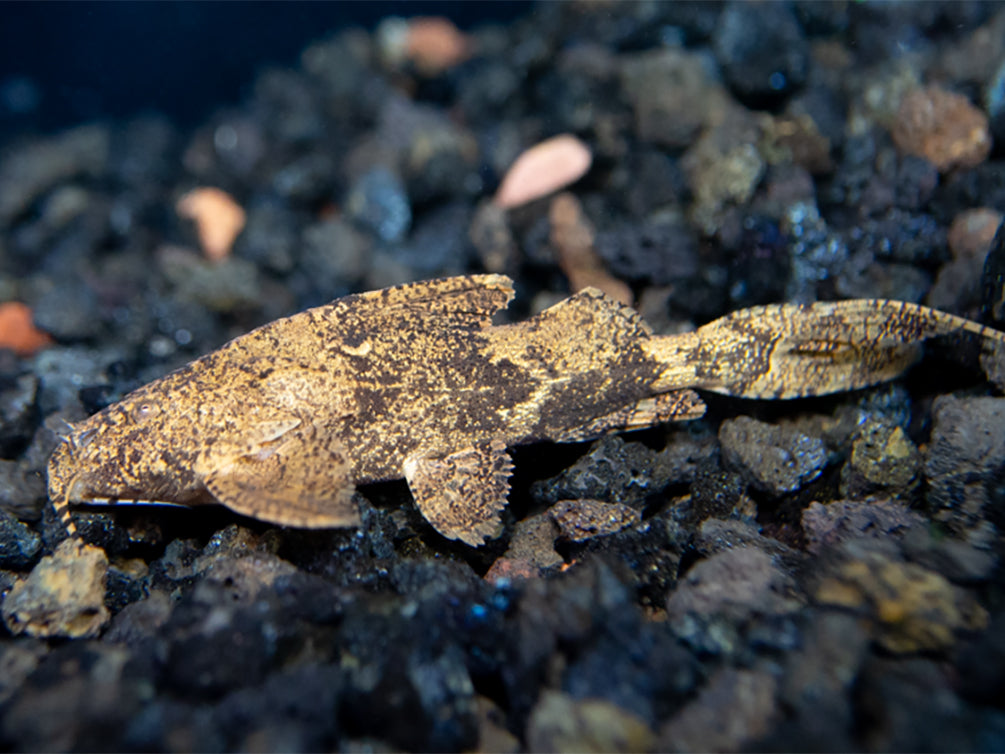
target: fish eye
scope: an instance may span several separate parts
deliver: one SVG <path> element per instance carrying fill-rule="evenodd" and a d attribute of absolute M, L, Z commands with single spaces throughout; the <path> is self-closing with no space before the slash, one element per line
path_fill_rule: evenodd
<path fill-rule="evenodd" d="M 155 403 L 147 402 L 142 402 L 130 408 L 130 417 L 135 421 L 143 421 L 159 414 L 160 410 L 159 406 Z"/>

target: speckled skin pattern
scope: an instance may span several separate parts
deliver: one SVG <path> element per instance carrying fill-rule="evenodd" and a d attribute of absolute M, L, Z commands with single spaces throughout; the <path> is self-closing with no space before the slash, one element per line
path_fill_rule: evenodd
<path fill-rule="evenodd" d="M 705 407 L 690 387 L 756 398 L 787 398 L 848 390 L 895 377 L 916 359 L 918 341 L 961 329 L 1000 342 L 1003 336 L 966 320 L 915 305 L 884 301 L 854 301 L 804 306 L 779 305 L 743 310 L 680 336 L 654 336 L 635 311 L 590 288 L 521 323 L 491 327 L 491 315 L 506 307 L 513 294 L 511 280 L 497 274 L 435 280 L 350 296 L 264 326 L 142 388 L 77 425 L 49 460 L 49 495 L 70 529 L 69 502 L 144 500 L 191 505 L 219 502 L 242 514 L 283 525 L 316 528 L 353 525 L 359 518 L 351 498 L 356 484 L 405 477 L 425 518 L 444 535 L 477 545 L 498 533 L 512 468 L 506 447 L 543 440 L 576 441 L 615 431 L 700 416 Z"/>

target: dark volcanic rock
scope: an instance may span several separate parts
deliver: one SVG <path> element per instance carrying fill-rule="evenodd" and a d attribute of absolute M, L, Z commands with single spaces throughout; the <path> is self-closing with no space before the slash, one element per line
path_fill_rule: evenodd
<path fill-rule="evenodd" d="M 0 509 L 0 568 L 20 570 L 33 564 L 41 548 L 41 538 L 33 531 L 12 516 Z"/>
<path fill-rule="evenodd" d="M 719 434 L 724 460 L 727 465 L 740 471 L 748 482 L 765 491 L 778 495 L 794 491 L 820 474 L 826 462 L 826 452 L 822 441 L 795 431 L 784 429 L 745 417 L 740 417 L 723 422 Z"/>

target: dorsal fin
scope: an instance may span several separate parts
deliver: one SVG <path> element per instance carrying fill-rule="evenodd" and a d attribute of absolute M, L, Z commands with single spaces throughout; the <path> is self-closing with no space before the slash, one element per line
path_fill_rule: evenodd
<path fill-rule="evenodd" d="M 423 319 L 432 319 L 441 325 L 477 329 L 490 326 L 493 314 L 506 308 L 514 293 L 511 279 L 504 275 L 487 274 L 454 277 L 415 282 L 375 291 L 355 294 L 334 301 L 323 309 L 329 309 L 334 316 L 341 318 L 354 315 L 368 317 L 392 314 L 397 319 L 401 317 L 401 310 L 408 310 Z"/>
<path fill-rule="evenodd" d="M 561 301 L 540 313 L 537 318 L 545 326 L 554 325 L 564 329 L 565 334 L 576 332 L 583 332 L 588 327 L 591 335 L 608 339 L 613 343 L 621 344 L 636 343 L 638 339 L 649 337 L 653 331 L 636 310 L 612 298 L 596 288 L 588 287 Z"/>

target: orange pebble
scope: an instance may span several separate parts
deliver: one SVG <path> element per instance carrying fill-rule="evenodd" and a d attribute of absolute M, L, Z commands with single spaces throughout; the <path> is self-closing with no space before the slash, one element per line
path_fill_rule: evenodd
<path fill-rule="evenodd" d="M 446 18 L 438 17 L 415 17 L 408 21 L 406 40 L 406 55 L 420 71 L 427 75 L 436 75 L 460 63 L 470 55 L 471 43 L 468 37 Z"/>
<path fill-rule="evenodd" d="M 494 198 L 495 204 L 506 209 L 517 207 L 550 194 L 575 182 L 588 171 L 592 163 L 592 154 L 587 145 L 573 135 L 563 134 L 546 140 L 528 149 L 518 156 L 506 174 Z"/>
<path fill-rule="evenodd" d="M 229 194 L 217 188 L 205 187 L 195 189 L 182 196 L 177 202 L 176 211 L 181 216 L 195 221 L 200 242 L 206 256 L 213 261 L 220 261 L 228 256 L 235 240 L 245 225 L 246 213 Z"/>
<path fill-rule="evenodd" d="M 7 348 L 12 350 L 20 356 L 30 356 L 40 350 L 53 344 L 52 338 L 46 333 L 37 329 L 33 324 L 31 309 L 23 303 L 13 301 L 0 304 L 0 348 Z"/>

